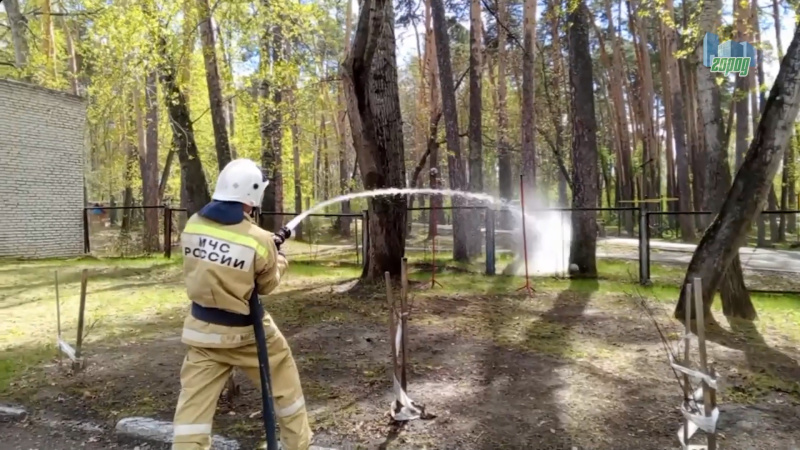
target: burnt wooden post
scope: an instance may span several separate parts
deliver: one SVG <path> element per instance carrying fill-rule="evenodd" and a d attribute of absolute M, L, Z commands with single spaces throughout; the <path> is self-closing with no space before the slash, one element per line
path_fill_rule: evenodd
<path fill-rule="evenodd" d="M 172 243 L 171 239 L 172 223 L 172 209 L 168 206 L 164 206 L 164 255 L 167 259 L 171 258 L 171 251 Z"/>
<path fill-rule="evenodd" d="M 73 363 L 73 369 L 77 370 L 83 367 L 83 364 L 81 359 L 83 338 L 84 334 L 84 324 L 85 310 L 86 296 L 88 277 L 88 269 L 83 269 L 81 279 L 80 299 L 78 323 L 76 346 L 75 351 L 75 360 Z"/>
<path fill-rule="evenodd" d="M 366 272 L 369 262 L 369 215 L 368 210 L 362 210 L 362 252 L 363 270 Z"/>
<path fill-rule="evenodd" d="M 496 216 L 494 208 L 487 208 L 485 218 L 485 228 L 486 266 L 485 271 L 486 275 L 496 275 L 496 253 L 495 238 L 496 240 L 495 231 L 495 218 Z"/>
<path fill-rule="evenodd" d="M 691 284 L 687 282 L 684 296 L 685 306 L 685 313 L 684 356 L 683 363 L 685 367 L 690 367 L 690 347 L 691 341 L 689 338 L 691 332 L 692 288 Z M 689 374 L 683 373 L 683 382 L 684 402 L 688 410 L 693 392 L 691 391 Z M 688 444 L 689 440 L 689 436 L 688 432 L 689 426 L 689 420 L 684 417 L 683 438 L 683 442 Z"/>
<path fill-rule="evenodd" d="M 643 201 L 640 201 L 639 217 L 640 221 L 639 246 L 639 259 L 640 285 L 648 285 L 650 281 L 649 240 L 649 216 L 646 205 Z"/>
<path fill-rule="evenodd" d="M 354 228 L 355 228 L 354 233 L 354 241 L 355 245 L 356 261 L 357 265 L 360 264 L 359 243 L 358 225 L 358 221 L 357 219 L 352 221 Z"/>
<path fill-rule="evenodd" d="M 408 315 L 409 315 L 408 300 L 407 258 L 403 258 L 401 266 L 401 286 L 400 309 L 400 320 L 402 337 L 401 344 L 401 353 L 402 357 L 401 364 L 401 387 L 405 392 L 407 389 L 407 370 L 408 336 Z"/>
<path fill-rule="evenodd" d="M 88 254 L 91 253 L 90 240 L 90 231 L 89 210 L 84 206 L 83 213 L 84 239 L 84 253 Z"/>

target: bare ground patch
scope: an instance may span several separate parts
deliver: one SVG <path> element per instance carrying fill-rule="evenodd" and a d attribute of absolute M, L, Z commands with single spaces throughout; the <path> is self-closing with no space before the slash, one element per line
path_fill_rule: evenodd
<path fill-rule="evenodd" d="M 449 294 L 435 290 L 416 291 L 411 322 L 409 395 L 438 417 L 430 421 L 413 421 L 400 428 L 392 425 L 386 415 L 391 401 L 385 300 L 379 291 L 349 294 L 336 287 L 308 288 L 298 285 L 295 292 L 276 297 L 271 311 L 289 340 L 299 366 L 313 426 L 321 444 L 357 443 L 366 448 L 475 450 L 480 449 L 675 449 L 681 393 L 667 362 L 656 331 L 628 295 L 601 293 L 596 285 L 583 285 L 556 292 L 541 292 L 532 297 L 502 295 Z M 88 348 L 89 367 L 82 373 L 71 377 L 52 364 L 44 368 L 46 376 L 19 381 L 11 396 L 30 407 L 78 420 L 91 419 L 111 427 L 120 417 L 135 414 L 171 420 L 179 388 L 178 373 L 185 349 L 178 340 L 179 324 L 168 321 L 170 327 L 156 337 L 121 345 L 94 345 Z M 719 401 L 722 406 L 721 445 L 731 449 L 794 449 L 800 442 L 800 395 L 797 342 L 779 333 L 762 334 L 757 330 L 732 327 L 710 336 L 709 353 L 724 379 Z M 257 391 L 241 375 L 242 393 L 232 404 L 219 405 L 214 431 L 253 444 L 261 437 Z M 664 312 L 662 323 L 675 337 L 681 331 L 677 323 L 670 322 Z"/>

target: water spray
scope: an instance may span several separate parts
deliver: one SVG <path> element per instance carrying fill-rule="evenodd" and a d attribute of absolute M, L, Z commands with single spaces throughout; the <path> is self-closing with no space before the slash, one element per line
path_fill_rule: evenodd
<path fill-rule="evenodd" d="M 294 230 L 299 223 L 311 214 L 319 210 L 331 205 L 354 199 L 384 196 L 409 195 L 442 195 L 452 197 L 462 197 L 469 198 L 483 202 L 514 207 L 488 194 L 467 192 L 447 189 L 415 188 L 388 188 L 348 194 L 339 196 L 322 202 L 303 212 L 290 221 L 285 228 L 289 230 Z M 515 212 L 519 213 L 519 211 L 515 209 Z"/>
<path fill-rule="evenodd" d="M 522 220 L 524 232 L 535 230 L 538 236 L 550 236 L 553 232 L 557 233 L 561 238 L 558 246 L 563 255 L 563 241 L 571 238 L 570 230 L 564 230 L 563 217 L 558 221 L 549 215 L 534 217 L 525 212 L 521 207 L 488 194 L 446 189 L 418 188 L 387 188 L 343 195 L 324 201 L 304 211 L 291 220 L 287 225 L 275 233 L 275 242 L 279 249 L 284 242 L 291 237 L 293 231 L 301 222 L 312 214 L 329 206 L 353 199 L 391 196 L 412 195 L 438 195 L 467 198 L 486 204 L 499 206 Z M 543 247 L 539 250 L 524 256 L 526 262 L 529 257 L 542 261 L 532 263 L 531 273 L 551 273 L 552 267 L 542 267 L 542 263 L 549 265 L 552 258 L 554 239 L 545 239 L 541 238 L 533 239 Z M 528 243 L 521 243 L 527 252 Z M 530 237 L 526 236 L 522 238 L 527 241 Z M 557 222 L 561 222 L 560 227 Z M 526 229 L 531 226 L 531 230 Z"/>
<path fill-rule="evenodd" d="M 525 290 L 529 297 L 534 290 L 530 284 L 529 269 L 528 264 L 527 237 L 525 208 L 524 183 L 524 175 L 520 175 L 520 204 L 522 215 L 522 226 L 523 248 L 525 275 L 526 284 L 518 290 Z"/>

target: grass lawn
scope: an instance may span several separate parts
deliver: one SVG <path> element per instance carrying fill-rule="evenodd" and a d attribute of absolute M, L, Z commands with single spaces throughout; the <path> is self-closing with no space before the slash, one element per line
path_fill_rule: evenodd
<path fill-rule="evenodd" d="M 291 344 L 299 367 L 315 433 L 323 444 L 357 443 L 364 448 L 450 448 L 457 449 L 544 448 L 651 449 L 672 447 L 680 420 L 681 392 L 669 367 L 658 334 L 640 304 L 647 304 L 670 339 L 679 336 L 683 327 L 670 318 L 684 271 L 679 267 L 653 265 L 653 287 L 636 285 L 636 262 L 600 260 L 601 280 L 532 279 L 536 291 L 531 298 L 514 291 L 525 283 L 520 277 L 477 275 L 482 263 L 462 265 L 438 261 L 440 287 L 430 288 L 429 256 L 409 253 L 412 268 L 409 395 L 438 417 L 431 421 L 413 421 L 398 431 L 384 415 L 391 404 L 386 294 L 382 288 L 351 288 L 361 268 L 331 255 L 305 256 L 301 242 L 289 246 L 290 272 L 267 306 Z M 71 418 L 86 418 L 110 424 L 127 415 L 145 415 L 171 420 L 179 387 L 178 373 L 185 349 L 178 339 L 187 307 L 179 259 L 0 261 L 0 397 Z M 728 323 L 715 303 L 714 313 L 722 328 L 709 333 L 709 355 L 723 377 L 721 430 L 724 448 L 777 449 L 792 441 L 800 424 L 800 371 L 798 364 L 800 337 L 800 296 L 756 294 L 752 297 L 761 318 L 753 324 Z M 75 374 L 58 364 L 55 348 L 57 330 L 54 279 L 58 270 L 62 336 L 74 345 L 82 268 L 89 270 L 85 342 L 86 370 Z M 260 421 L 250 415 L 259 409 L 256 390 L 244 381 L 241 395 L 219 406 L 214 432 L 253 442 L 258 437 Z"/>

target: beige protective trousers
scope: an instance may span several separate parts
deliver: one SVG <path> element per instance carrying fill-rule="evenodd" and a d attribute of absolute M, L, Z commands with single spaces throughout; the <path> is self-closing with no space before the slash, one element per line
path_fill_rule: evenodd
<path fill-rule="evenodd" d="M 233 348 L 205 348 L 190 346 L 181 369 L 181 390 L 174 419 L 173 450 L 210 450 L 212 423 L 219 397 L 234 366 L 241 368 L 252 382 L 261 390 L 256 344 Z M 266 328 L 271 382 L 275 411 L 280 428 L 280 438 L 283 450 L 306 450 L 310 447 L 311 433 L 298 372 L 291 351 L 285 338 L 274 325 Z"/>

